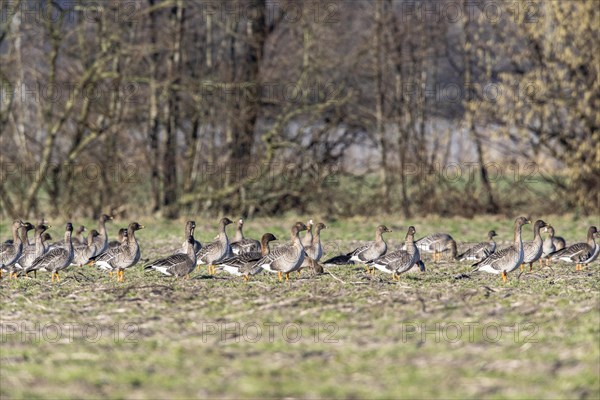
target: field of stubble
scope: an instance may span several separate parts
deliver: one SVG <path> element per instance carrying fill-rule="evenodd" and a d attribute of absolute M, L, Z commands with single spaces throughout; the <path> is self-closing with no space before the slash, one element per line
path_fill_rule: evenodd
<path fill-rule="evenodd" d="M 600 307 L 598 262 L 577 273 L 574 267 L 562 264 L 521 274 L 511 273 L 507 285 L 497 276 L 470 273 L 469 264 L 426 262 L 426 272 L 410 271 L 397 282 L 382 273 L 366 274 L 362 266 L 353 265 L 330 268 L 321 276 L 306 272 L 287 283 L 277 281 L 276 276 L 264 272 L 249 282 L 221 273 L 210 277 L 205 268 L 195 271 L 190 280 L 179 280 L 145 272 L 141 263 L 126 272 L 124 283 L 117 283 L 91 266 L 65 271 L 59 284 L 51 284 L 49 274 L 38 274 L 37 279 L 1 280 L 0 398 L 255 398 L 259 397 L 338 398 L 600 398 Z M 511 241 L 512 218 L 482 217 L 471 220 L 434 218 L 398 222 L 395 217 L 325 221 L 330 227 L 322 233 L 326 257 L 351 250 L 357 244 L 372 239 L 374 227 L 383 222 L 395 231 L 387 236 L 391 249 L 401 244 L 407 225 L 416 225 L 418 237 L 436 231 L 450 232 L 459 242 L 480 241 L 489 229 L 497 230 L 499 243 Z M 144 260 L 166 255 L 182 242 L 182 222 L 140 220 L 147 228 L 138 233 Z M 546 219 L 568 243 L 584 240 L 587 227 L 598 218 L 550 217 Z M 282 241 L 288 240 L 287 229 L 297 218 L 246 220 L 245 234 L 252 238 L 270 230 Z M 215 236 L 216 222 L 197 219 L 197 238 L 206 242 Z M 52 221 L 52 236 L 60 238 L 63 221 Z M 115 221 L 108 228 L 112 236 L 125 221 Z M 6 221 L 2 221 L 1 238 L 8 236 Z M 525 237 L 531 238 L 531 226 L 526 227 Z"/>

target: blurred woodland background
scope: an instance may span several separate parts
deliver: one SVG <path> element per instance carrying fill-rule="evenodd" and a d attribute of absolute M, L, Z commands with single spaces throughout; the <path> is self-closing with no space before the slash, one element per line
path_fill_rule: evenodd
<path fill-rule="evenodd" d="M 199 1 L 165 0 L 111 1 L 10 1 L 1 1 L 0 38 L 0 215 L 6 217 L 51 214 L 68 217 L 109 212 L 124 215 L 150 214 L 170 218 L 186 214 L 278 215 L 287 211 L 336 215 L 395 213 L 404 216 L 432 213 L 469 216 L 480 213 L 508 213 L 518 209 L 549 213 L 574 212 L 598 215 L 600 179 L 600 3 L 596 1 L 392 1 L 313 1 L 259 0 Z"/>

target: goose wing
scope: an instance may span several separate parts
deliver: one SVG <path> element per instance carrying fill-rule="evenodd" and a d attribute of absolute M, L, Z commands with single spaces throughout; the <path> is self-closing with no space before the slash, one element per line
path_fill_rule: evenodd
<path fill-rule="evenodd" d="M 107 250 L 97 256 L 92 257 L 98 267 L 103 270 L 112 270 L 118 267 L 117 264 L 119 260 L 123 260 L 127 256 L 128 250 L 129 245 L 121 245 L 121 246 Z"/>
<path fill-rule="evenodd" d="M 577 243 L 569 247 L 555 252 L 549 255 L 550 258 L 554 260 L 561 260 L 569 262 L 581 262 L 587 260 L 593 253 L 593 249 L 586 243 Z"/>
<path fill-rule="evenodd" d="M 252 239 L 243 239 L 236 242 L 231 243 L 231 246 L 233 254 L 241 254 L 249 252 L 260 252 L 261 246 L 259 241 Z"/>
<path fill-rule="evenodd" d="M 481 242 L 476 244 L 458 256 L 458 261 L 463 261 L 467 260 L 478 261 L 487 257 L 494 252 L 495 248 L 492 247 L 489 242 Z"/>
<path fill-rule="evenodd" d="M 508 264 L 513 264 L 518 256 L 517 250 L 512 246 L 502 249 L 491 254 L 483 260 L 477 263 L 473 264 L 474 269 L 488 271 L 486 272 L 500 273 L 501 271 L 509 269 L 510 265 Z"/>
<path fill-rule="evenodd" d="M 219 241 L 215 241 L 203 246 L 201 250 L 197 254 L 197 264 L 200 265 L 211 263 L 218 261 L 221 254 L 221 258 L 226 252 L 226 249 L 224 249 L 224 245 Z"/>
<path fill-rule="evenodd" d="M 195 265 L 192 259 L 187 254 L 177 253 L 155 261 L 147 265 L 144 269 L 153 269 L 169 276 L 182 276 L 187 274 L 192 271 Z"/>
<path fill-rule="evenodd" d="M 31 266 L 24 271 L 28 272 L 36 270 L 46 270 L 50 271 L 54 269 L 62 267 L 66 261 L 70 261 L 71 255 L 69 251 L 65 248 L 59 247 L 60 248 L 55 248 L 49 251 L 45 254 L 35 259 Z"/>
<path fill-rule="evenodd" d="M 259 266 L 264 269 L 271 271 L 285 271 L 288 264 L 292 263 L 297 261 L 297 256 L 294 247 L 290 245 L 282 245 L 274 249 L 267 255 L 263 257 L 257 262 L 253 265 L 257 267 Z"/>
<path fill-rule="evenodd" d="M 390 272 L 393 272 L 406 265 L 409 263 L 411 268 L 414 263 L 413 258 L 415 257 L 404 250 L 398 250 L 387 254 L 374 260 L 368 261 L 367 264 L 368 265 L 375 267 L 381 270 L 386 270 Z"/>

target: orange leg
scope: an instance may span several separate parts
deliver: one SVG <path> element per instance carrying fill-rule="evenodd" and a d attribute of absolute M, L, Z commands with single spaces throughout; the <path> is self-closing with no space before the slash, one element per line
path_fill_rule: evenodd
<path fill-rule="evenodd" d="M 285 274 L 286 277 L 286 281 L 289 281 L 289 272 Z"/>
<path fill-rule="evenodd" d="M 278 273 L 278 277 L 279 281 L 282 281 L 283 280 L 282 273 L 280 270 Z"/>
<path fill-rule="evenodd" d="M 507 275 L 506 271 L 502 271 L 502 278 L 504 283 L 508 282 L 507 281 Z"/>
<path fill-rule="evenodd" d="M 524 264 L 521 264 L 520 266 L 520 270 L 523 271 L 524 271 Z"/>
<path fill-rule="evenodd" d="M 249 281 L 249 276 L 247 275 L 243 275 L 244 282 L 245 280 L 246 282 Z"/>
<path fill-rule="evenodd" d="M 531 265 L 529 265 L 530 267 L 530 272 L 533 271 L 533 263 L 532 262 L 528 263 Z"/>

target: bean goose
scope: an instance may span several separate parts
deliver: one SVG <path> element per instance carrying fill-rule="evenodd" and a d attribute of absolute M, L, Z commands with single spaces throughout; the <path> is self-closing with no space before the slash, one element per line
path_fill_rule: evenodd
<path fill-rule="evenodd" d="M 42 241 L 44 248 L 44 252 L 48 251 L 49 247 L 49 243 L 53 240 L 52 236 L 48 233 L 44 233 L 42 236 Z"/>
<path fill-rule="evenodd" d="M 95 264 L 101 269 L 117 274 L 117 279 L 120 283 L 124 281 L 124 270 L 136 264 L 139 260 L 141 255 L 139 245 L 135 236 L 135 232 L 144 228 L 144 226 L 136 222 L 129 223 L 127 234 L 127 241 L 117 248 L 109 249 L 94 258 Z"/>
<path fill-rule="evenodd" d="M 307 247 L 311 245 L 313 240 L 313 229 L 312 231 L 313 225 L 313 220 L 311 219 L 307 222 L 306 227 L 307 225 L 307 230 L 304 236 L 301 241 L 303 246 Z"/>
<path fill-rule="evenodd" d="M 369 261 L 366 264 L 383 272 L 392 274 L 392 278 L 395 280 L 399 280 L 399 275 L 411 269 L 420 259 L 419 251 L 414 242 L 414 235 L 416 232 L 415 227 L 409 226 L 405 240 L 405 250 L 397 250 L 387 254 L 375 260 Z"/>
<path fill-rule="evenodd" d="M 253 267 L 259 267 L 270 272 L 277 273 L 280 281 L 282 280 L 282 276 L 284 273 L 286 277 L 286 281 L 289 280 L 289 274 L 297 270 L 302 265 L 305 255 L 304 248 L 298 233 L 308 228 L 303 222 L 298 222 L 291 227 L 291 237 L 292 243 L 284 245 L 278 247 L 262 258 Z"/>
<path fill-rule="evenodd" d="M 24 271 L 31 266 L 36 259 L 40 257 L 44 254 L 46 250 L 44 246 L 42 236 L 47 229 L 51 227 L 50 225 L 40 224 L 35 228 L 35 242 L 33 245 L 25 246 L 21 256 L 15 265 L 16 269 Z"/>
<path fill-rule="evenodd" d="M 596 259 L 600 250 L 600 246 L 594 241 L 598 231 L 595 226 L 590 226 L 587 235 L 587 243 L 576 243 L 564 249 L 559 250 L 552 253 L 549 256 L 551 260 L 556 261 L 560 260 L 571 263 L 576 263 L 576 270 L 582 270 L 583 265 L 588 264 Z"/>
<path fill-rule="evenodd" d="M 523 242 L 524 254 L 523 262 L 520 267 L 522 271 L 524 268 L 524 264 L 529 263 L 530 271 L 533 270 L 533 263 L 540 260 L 540 267 L 542 263 L 540 258 L 542 254 L 543 248 L 543 239 L 542 239 L 539 231 L 547 225 L 543 220 L 537 220 L 534 224 L 533 228 L 534 236 L 533 240 L 529 241 Z"/>
<path fill-rule="evenodd" d="M 85 244 L 78 243 L 73 245 L 74 251 L 74 257 L 72 263 L 80 267 L 88 263 L 89 260 L 97 254 L 97 244 L 94 240 L 99 236 L 99 232 L 93 228 L 89 233 Z"/>
<path fill-rule="evenodd" d="M 127 228 L 119 228 L 117 236 L 117 240 L 113 240 L 108 243 L 108 248 L 111 249 L 118 247 L 126 241 L 127 235 Z"/>
<path fill-rule="evenodd" d="M 543 230 L 549 235 L 544 239 L 543 246 L 542 257 L 545 261 L 547 267 L 550 263 L 549 255 L 566 247 L 566 241 L 561 237 L 556 237 L 554 229 L 551 225 L 547 225 Z"/>
<path fill-rule="evenodd" d="M 457 245 L 455 240 L 448 233 L 435 233 L 424 237 L 416 241 L 415 244 L 420 251 L 427 253 L 433 254 L 433 261 L 435 262 L 440 261 L 444 252 L 450 251 L 452 259 L 457 259 Z"/>
<path fill-rule="evenodd" d="M 245 238 L 243 232 L 243 219 L 239 219 L 238 221 L 236 233 L 234 239 L 231 244 L 232 253 L 236 255 L 241 254 L 247 252 L 252 252 L 256 253 L 261 251 L 261 242 L 254 239 Z"/>
<path fill-rule="evenodd" d="M 21 255 L 23 248 L 23 243 L 20 235 L 18 230 L 26 226 L 23 222 L 19 220 L 15 220 L 12 225 L 12 234 L 13 238 L 11 243 L 3 243 L 0 247 L 0 278 L 3 270 L 8 271 L 11 266 L 18 260 Z M 10 277 L 12 278 L 13 274 L 11 269 Z"/>
<path fill-rule="evenodd" d="M 261 252 L 246 252 L 220 261 L 216 264 L 219 270 L 223 270 L 233 275 L 240 276 L 244 276 L 245 281 L 249 279 L 249 275 L 254 275 L 263 269 L 255 266 L 256 262 L 270 253 L 269 243 L 278 239 L 273 234 L 269 233 L 265 233 L 261 239 Z"/>
<path fill-rule="evenodd" d="M 315 233 L 311 244 L 307 246 L 304 246 L 304 248 L 306 255 L 302 265 L 298 272 L 300 275 L 300 271 L 305 268 L 310 269 L 318 273 L 322 273 L 323 271 L 322 266 L 318 262 L 321 258 L 323 254 L 322 243 L 321 245 L 320 234 L 322 230 L 327 228 L 325 224 L 319 222 L 315 227 Z"/>
<path fill-rule="evenodd" d="M 518 217 L 514 223 L 514 243 L 507 248 L 499 250 L 495 252 L 480 262 L 473 264 L 474 270 L 497 274 L 501 274 L 504 282 L 507 282 L 507 273 L 516 269 L 522 264 L 524 256 L 524 252 L 521 231 L 523 225 L 531 223 L 532 222 L 524 217 Z"/>
<path fill-rule="evenodd" d="M 492 230 L 488 232 L 487 241 L 478 243 L 471 247 L 467 250 L 461 254 L 456 257 L 460 261 L 480 261 L 486 258 L 491 254 L 495 252 L 496 248 L 496 243 L 493 238 L 493 237 L 497 236 L 496 231 Z"/>
<path fill-rule="evenodd" d="M 181 253 L 173 254 L 167 257 L 155 261 L 146 266 L 145 269 L 148 270 L 152 269 L 168 276 L 184 277 L 189 278 L 189 274 L 193 271 L 196 266 L 196 241 L 191 233 L 185 242 L 186 246 L 186 253 Z"/>
<path fill-rule="evenodd" d="M 87 243 L 87 239 L 83 237 L 83 233 L 87 229 L 82 225 L 74 231 L 75 235 L 73 235 L 72 240 L 73 246 L 74 246 L 80 243 Z M 66 247 L 69 245 L 63 240 L 59 240 L 52 244 L 50 248 L 61 247 Z M 39 222 L 43 223 L 43 220 Z"/>
<path fill-rule="evenodd" d="M 27 246 L 32 245 L 36 242 L 32 243 L 29 239 L 29 231 L 34 230 L 35 226 L 29 222 L 25 222 L 23 227 L 21 227 L 20 231 L 21 239 L 24 248 Z"/>
<path fill-rule="evenodd" d="M 182 247 L 181 252 L 185 254 L 187 253 L 187 251 L 188 239 L 190 235 L 194 241 L 194 250 L 196 254 L 198 254 L 202 248 L 202 247 L 201 243 L 194 238 L 194 235 L 196 226 L 195 221 L 191 220 L 186 222 L 185 231 L 185 235 L 186 239 L 183 243 Z"/>
<path fill-rule="evenodd" d="M 98 223 L 98 229 L 99 235 L 93 240 L 96 245 L 97 251 L 95 255 L 98 255 L 104 252 L 108 249 L 108 234 L 106 228 L 106 222 L 112 220 L 113 218 L 105 214 L 100 216 Z"/>
<path fill-rule="evenodd" d="M 208 271 L 210 274 L 214 274 L 216 270 L 213 264 L 225 258 L 230 247 L 228 238 L 226 232 L 226 226 L 233 222 L 228 218 L 222 218 L 219 223 L 219 232 L 217 240 L 204 246 L 197 255 L 197 265 L 207 265 Z"/>
<path fill-rule="evenodd" d="M 58 247 L 51 249 L 45 254 L 35 260 L 29 268 L 24 271 L 27 273 L 42 270 L 50 271 L 52 274 L 52 282 L 56 280 L 60 282 L 59 272 L 69 266 L 73 258 L 74 253 L 73 252 L 72 237 L 73 227 L 71 223 L 67 223 L 64 239 L 64 243 L 66 243 L 66 247 Z"/>
<path fill-rule="evenodd" d="M 387 250 L 387 244 L 383 238 L 383 233 L 393 232 L 384 225 L 381 225 L 376 228 L 375 241 L 359 247 L 347 254 L 336 256 L 327 260 L 323 264 L 326 266 L 352 264 L 355 262 L 364 263 L 378 258 L 385 254 Z"/>
<path fill-rule="evenodd" d="M 87 243 L 87 239 L 83 236 L 83 234 L 87 229 L 82 225 L 76 229 L 75 233 L 75 237 L 73 241 L 74 245 L 79 243 L 80 244 L 85 244 Z"/>

